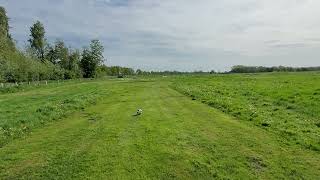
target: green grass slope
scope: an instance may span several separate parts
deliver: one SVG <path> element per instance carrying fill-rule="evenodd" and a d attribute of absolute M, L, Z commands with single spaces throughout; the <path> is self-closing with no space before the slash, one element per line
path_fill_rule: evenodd
<path fill-rule="evenodd" d="M 281 142 L 278 135 L 260 128 L 240 121 L 197 101 L 193 101 L 168 87 L 168 83 L 160 80 L 154 81 L 125 80 L 102 83 L 98 85 L 108 89 L 110 93 L 95 104 L 58 121 L 49 124 L 42 128 L 35 129 L 29 136 L 14 140 L 0 149 L 0 179 L 211 179 L 215 178 L 225 179 L 317 179 L 320 175 L 320 157 L 319 153 Z M 142 108 L 145 112 L 140 116 L 133 116 L 137 108 Z"/>

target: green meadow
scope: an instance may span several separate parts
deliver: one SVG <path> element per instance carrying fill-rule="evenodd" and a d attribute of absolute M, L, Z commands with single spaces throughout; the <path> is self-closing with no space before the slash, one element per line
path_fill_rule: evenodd
<path fill-rule="evenodd" d="M 153 76 L 145 76 L 120 79 L 74 80 L 63 83 L 21 88 L 13 91 L 0 92 L 0 179 L 176 179 L 320 179 L 320 73 L 314 71 L 308 73 L 280 73 L 205 75 Z M 135 115 L 138 108 L 143 110 L 142 115 Z"/>

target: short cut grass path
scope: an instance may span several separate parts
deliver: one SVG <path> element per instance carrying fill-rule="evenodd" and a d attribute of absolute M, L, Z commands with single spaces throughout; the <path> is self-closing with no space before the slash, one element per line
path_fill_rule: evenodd
<path fill-rule="evenodd" d="M 206 105 L 186 97 L 169 88 L 167 82 L 155 81 L 120 81 L 109 87 L 111 93 L 96 104 L 86 108 L 82 111 L 74 113 L 66 118 L 37 129 L 25 138 L 16 139 L 0 149 L 0 179 L 174 179 L 220 179 L 224 178 L 239 179 L 316 179 L 320 177 L 320 158 L 319 153 L 302 149 L 298 147 L 280 144 L 279 137 L 254 126 L 249 125 L 232 118 Z M 138 108 L 143 108 L 143 116 L 132 116 Z"/>

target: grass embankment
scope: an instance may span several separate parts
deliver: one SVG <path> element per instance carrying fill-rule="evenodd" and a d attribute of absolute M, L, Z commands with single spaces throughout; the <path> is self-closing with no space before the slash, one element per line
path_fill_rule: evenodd
<path fill-rule="evenodd" d="M 320 175 L 320 157 L 319 153 L 279 142 L 279 136 L 255 126 L 237 120 L 225 114 L 197 101 L 192 101 L 188 98 L 169 88 L 167 82 L 159 80 L 153 81 L 126 80 L 124 81 L 102 82 L 95 85 L 107 88 L 110 93 L 95 104 L 58 121 L 49 124 L 42 128 L 35 129 L 26 139 L 16 139 L 0 149 L 0 179 L 159 179 L 211 179 L 215 178 L 224 179 L 317 179 Z M 137 108 L 141 108 L 145 111 L 142 116 L 133 116 Z"/>
<path fill-rule="evenodd" d="M 200 101 L 231 115 L 241 120 L 249 121 L 260 127 L 278 134 L 279 136 L 284 137 L 283 143 L 298 144 L 308 149 L 320 151 L 320 72 L 313 72 L 311 73 L 279 73 L 257 74 L 244 74 L 226 75 L 204 76 L 192 77 L 188 76 L 184 77 L 178 77 L 173 86 L 177 90 Z"/>
<path fill-rule="evenodd" d="M 44 85 L 36 87 L 34 86 L 26 86 L 18 89 L 14 87 L 15 91 L 19 91 L 14 93 L 4 93 L 0 94 L 0 147 L 11 141 L 12 139 L 23 136 L 31 132 L 34 128 L 43 126 L 44 124 L 64 117 L 72 112 L 77 111 L 85 107 L 86 105 L 94 103 L 98 98 L 106 94 L 105 84 L 97 81 L 94 82 L 88 81 L 81 82 L 77 81 L 72 81 L 64 83 Z"/>

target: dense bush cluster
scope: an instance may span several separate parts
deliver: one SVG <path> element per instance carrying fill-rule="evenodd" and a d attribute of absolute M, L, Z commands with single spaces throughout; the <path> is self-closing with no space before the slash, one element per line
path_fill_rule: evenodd
<path fill-rule="evenodd" d="M 109 67 L 105 65 L 103 65 L 99 67 L 97 71 L 98 76 L 111 76 L 128 75 L 134 75 L 137 73 L 131 68 L 116 66 L 109 66 Z"/>

